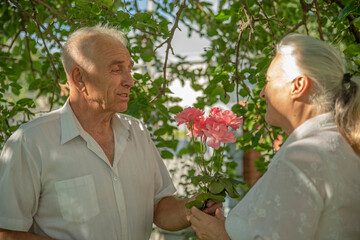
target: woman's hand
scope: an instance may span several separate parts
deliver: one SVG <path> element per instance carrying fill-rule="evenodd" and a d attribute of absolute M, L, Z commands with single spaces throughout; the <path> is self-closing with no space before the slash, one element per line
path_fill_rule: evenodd
<path fill-rule="evenodd" d="M 200 239 L 205 240 L 230 240 L 230 238 L 226 232 L 225 227 L 225 218 L 222 213 L 220 209 L 216 209 L 215 216 L 209 215 L 201 211 L 194 206 L 191 210 L 191 215 L 188 216 L 188 220 L 192 223 L 191 227 Z"/>

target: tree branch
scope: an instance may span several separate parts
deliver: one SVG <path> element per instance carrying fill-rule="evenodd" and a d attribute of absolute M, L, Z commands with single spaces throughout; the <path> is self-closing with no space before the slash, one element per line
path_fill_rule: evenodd
<path fill-rule="evenodd" d="M 236 92 L 237 90 L 237 104 L 239 101 L 238 91 L 239 79 L 246 90 L 251 98 L 252 98 L 250 89 L 247 86 L 244 81 L 241 77 L 239 73 L 239 64 L 240 46 L 243 34 L 244 31 L 248 28 L 250 28 L 249 41 L 252 33 L 254 33 L 254 20 L 249 10 L 245 0 L 241 0 L 244 11 L 247 18 L 247 21 L 239 24 L 240 30 L 237 41 L 236 47 L 235 68 Z"/>
<path fill-rule="evenodd" d="M 137 0 L 134 0 L 134 5 L 136 12 L 139 12 L 138 3 L 137 5 Z"/>
<path fill-rule="evenodd" d="M 248 27 L 250 27 L 250 30 L 252 34 L 255 32 L 254 27 L 254 20 L 246 3 L 246 0 L 241 0 L 242 5 L 244 9 L 245 14 L 247 18 L 247 21 L 244 26 L 244 23 L 242 27 L 244 29 Z"/>
<path fill-rule="evenodd" d="M 240 29 L 240 33 L 239 33 L 237 42 L 236 46 L 235 69 L 235 74 L 236 88 L 236 92 L 237 104 L 239 101 L 239 80 L 242 82 L 244 87 L 249 94 L 250 95 L 252 94 L 246 85 L 247 84 L 244 84 L 243 80 L 240 75 L 239 72 L 239 60 L 240 46 L 243 33 L 243 30 Z"/>
<path fill-rule="evenodd" d="M 19 2 L 17 2 L 13 0 L 8 0 L 11 2 L 22 12 L 24 13 L 35 21 L 37 25 L 38 25 L 49 35 L 50 35 L 53 40 L 62 48 L 62 44 L 60 43 L 59 39 L 56 38 L 47 28 L 43 26 L 43 24 L 38 21 L 33 15 L 26 11 L 22 8 L 21 7 L 18 3 Z"/>
<path fill-rule="evenodd" d="M 273 43 L 274 49 L 276 45 L 275 40 L 275 35 L 271 26 L 269 17 L 267 15 L 261 4 L 256 0 L 255 1 L 261 10 L 261 11 L 264 15 L 267 22 L 268 27 L 269 26 L 271 34 L 273 41 Z"/>
<path fill-rule="evenodd" d="M 256 102 L 254 97 L 252 96 L 251 91 L 246 84 L 243 78 L 240 76 L 239 71 L 239 66 L 240 46 L 241 42 L 243 33 L 247 28 L 250 28 L 249 40 L 250 42 L 251 34 L 254 33 L 254 24 L 255 22 L 249 10 L 245 0 L 241 0 L 244 11 L 247 18 L 247 22 L 243 22 L 239 24 L 240 30 L 240 34 L 239 32 L 236 48 L 236 52 L 235 73 L 236 86 L 237 96 L 237 104 L 239 104 L 238 88 L 239 82 L 240 80 L 243 87 L 247 92 L 249 97 L 255 102 Z M 269 134 L 270 137 L 272 141 L 273 151 L 275 152 L 274 146 L 273 141 L 274 143 L 274 139 L 267 125 L 263 125 Z M 265 122 L 264 116 L 262 114 L 258 108 L 256 106 L 256 111 L 262 120 Z"/>
<path fill-rule="evenodd" d="M 318 22 L 318 29 L 321 41 L 322 40 L 324 40 L 322 29 L 322 20 L 320 14 L 318 1 L 316 0 L 314 0 L 315 5 L 316 9 L 317 18 Z"/>
<path fill-rule="evenodd" d="M 154 52 L 155 51 L 161 46 L 165 44 L 164 43 L 167 43 L 167 48 L 166 50 L 164 63 L 163 68 L 163 85 L 159 92 L 158 93 L 150 102 L 151 103 L 156 99 L 162 95 L 164 95 L 166 90 L 166 77 L 167 63 L 169 54 L 169 50 L 171 49 L 173 54 L 174 54 L 171 44 L 171 42 L 174 36 L 175 31 L 178 27 L 178 23 L 182 12 L 185 7 L 186 0 L 182 0 L 182 3 L 176 15 L 175 23 L 170 31 L 170 37 L 163 43 L 159 46 L 155 48 Z"/>
<path fill-rule="evenodd" d="M 199 2 L 198 0 L 194 1 L 196 2 L 196 4 L 201 11 L 204 12 L 204 8 L 203 7 Z"/>
<path fill-rule="evenodd" d="M 359 30 L 355 25 L 351 23 L 355 18 L 354 15 L 350 14 L 348 14 L 346 18 L 347 18 L 350 23 L 350 30 L 354 36 L 357 43 L 360 43 L 360 34 Z M 328 3 L 335 3 L 343 9 L 345 6 L 341 0 L 324 0 Z"/>
<path fill-rule="evenodd" d="M 58 12 L 53 8 L 47 4 L 40 0 L 34 0 L 38 3 L 46 7 L 47 8 L 58 17 L 60 17 L 74 24 L 75 22 L 71 19 L 68 18 L 64 16 Z"/>
<path fill-rule="evenodd" d="M 132 25 L 132 27 L 144 33 L 156 36 L 161 36 L 159 37 L 164 36 L 163 34 L 155 33 L 147 31 L 143 29 L 136 27 L 138 26 Z"/>
<path fill-rule="evenodd" d="M 33 62 L 31 57 L 31 53 L 29 52 L 31 52 L 30 48 L 29 39 L 27 35 L 27 30 L 26 30 L 24 17 L 22 13 L 23 12 L 19 12 L 19 13 L 21 20 L 22 30 L 23 30 L 25 34 L 26 44 L 28 54 L 30 65 L 31 70 L 34 81 L 35 79 L 35 70 L 33 66 Z"/>
<path fill-rule="evenodd" d="M 304 0 L 300 0 L 300 2 L 302 9 L 302 21 L 301 21 L 297 24 L 289 31 L 284 35 L 286 35 L 297 30 L 300 26 L 304 25 L 306 31 L 308 34 L 308 29 L 306 23 L 306 17 L 307 12 L 311 10 L 311 8 L 312 4 L 307 4 Z"/>
<path fill-rule="evenodd" d="M 33 8 L 33 18 L 37 24 L 38 31 L 44 45 L 44 47 L 47 53 L 47 55 L 49 59 L 55 73 L 55 79 L 53 83 L 53 88 L 52 95 L 50 103 L 50 107 L 49 111 L 51 111 L 53 106 L 53 102 L 57 85 L 58 85 L 58 80 L 60 77 L 60 76 L 56 68 L 50 53 L 47 47 L 43 34 L 42 34 L 39 22 L 37 19 L 36 15 L 36 11 L 34 7 Z M 33 5 L 33 4 L 32 0 L 30 0 L 31 4 Z"/>
<path fill-rule="evenodd" d="M 8 47 L 8 51 L 10 51 L 12 47 L 19 35 L 21 31 L 20 29 L 15 35 L 10 44 L 11 45 L 7 45 L 3 44 L 4 47 Z"/>
<path fill-rule="evenodd" d="M 201 36 L 202 36 L 205 34 L 201 32 L 201 30 L 196 29 L 188 23 L 183 19 L 181 20 L 180 20 L 186 27 L 192 31 L 196 32 L 197 33 Z M 175 19 L 177 17 L 173 15 L 169 12 L 165 13 L 167 14 L 173 18 Z M 154 1 L 155 4 L 161 7 L 161 4 L 158 2 Z M 201 8 L 198 8 L 202 11 L 204 10 L 202 6 L 200 4 Z M 206 15 L 205 17 L 210 21 L 212 20 L 207 18 L 209 17 Z"/>
<path fill-rule="evenodd" d="M 163 34 L 160 34 L 147 31 L 143 29 L 141 29 L 135 26 L 135 24 L 133 24 L 132 27 L 144 33 L 156 36 L 163 36 Z M 101 6 L 100 8 L 105 10 L 111 15 L 116 18 L 117 16 L 116 14 L 112 12 L 105 6 Z M 125 9 L 127 10 L 126 7 Z"/>

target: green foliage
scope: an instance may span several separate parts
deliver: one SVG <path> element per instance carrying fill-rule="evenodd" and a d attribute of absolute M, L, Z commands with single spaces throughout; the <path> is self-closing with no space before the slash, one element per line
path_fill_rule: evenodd
<path fill-rule="evenodd" d="M 173 122 L 173 115 L 182 109 L 179 105 L 180 99 L 171 95 L 168 87 L 171 82 L 177 79 L 183 84 L 188 81 L 192 88 L 201 94 L 194 106 L 202 109 L 219 102 L 225 103 L 239 116 L 244 116 L 244 135 L 237 140 L 237 150 L 247 151 L 252 148 L 262 153 L 263 158 L 259 159 L 256 164 L 262 171 L 266 171 L 268 160 L 274 155 L 273 140 L 281 133 L 281 129 L 270 127 L 264 120 L 266 110 L 265 103 L 259 94 L 264 84 L 264 75 L 274 53 L 274 45 L 288 32 L 297 32 L 318 37 L 337 46 L 347 58 L 350 72 L 358 71 L 360 63 L 359 57 L 360 53 L 360 3 L 356 0 L 337 1 L 323 0 L 311 1 L 279 0 L 275 1 L 241 0 L 219 0 L 217 9 L 213 9 L 213 4 L 205 0 L 197 1 L 187 0 L 181 9 L 182 1 L 173 0 L 155 1 L 153 12 L 139 9 L 138 1 L 84 0 L 75 1 L 53 0 L 30 0 L 26 1 L 8 0 L 0 3 L 0 59 L 0 147 L 20 124 L 29 120 L 43 111 L 48 111 L 56 108 L 64 103 L 67 95 L 58 84 L 67 82 L 60 58 L 60 50 L 69 33 L 80 27 L 96 25 L 101 22 L 116 26 L 127 35 L 129 42 L 129 51 L 135 63 L 134 77 L 136 84 L 132 91 L 127 113 L 143 120 L 147 125 L 164 158 L 172 158 L 176 152 L 179 155 L 190 154 L 193 150 L 186 148 L 177 150 L 178 137 L 177 128 Z M 173 34 L 180 29 L 189 29 L 189 35 L 197 33 L 211 42 L 202 55 L 204 67 L 195 68 L 189 59 L 176 55 L 178 61 L 169 63 L 165 66 L 167 70 L 166 76 L 162 75 L 165 59 L 158 55 L 157 47 L 161 45 L 166 46 L 171 43 Z M 231 190 L 226 183 L 220 181 L 209 184 L 214 193 L 227 189 Z M 153 67 L 160 75 L 154 75 L 147 71 L 146 63 L 151 63 Z M 235 165 L 226 163 L 226 172 L 234 174 Z M 237 98 L 235 103 L 230 103 L 230 94 Z M 238 105 L 239 100 L 246 100 L 246 106 Z M 188 176 L 194 176 L 194 172 L 189 172 Z M 48 106 L 45 110 L 40 105 Z"/>

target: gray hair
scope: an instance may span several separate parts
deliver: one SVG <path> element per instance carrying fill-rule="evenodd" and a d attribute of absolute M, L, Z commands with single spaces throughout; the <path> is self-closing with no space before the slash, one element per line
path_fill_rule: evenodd
<path fill-rule="evenodd" d="M 317 106 L 320 112 L 333 112 L 335 119 L 340 131 L 347 139 L 353 147 L 355 151 L 360 152 L 360 78 L 354 76 L 349 79 L 349 82 L 344 81 L 345 67 L 345 62 L 337 50 L 333 47 L 325 42 L 315 38 L 299 34 L 289 34 L 283 38 L 277 47 L 277 53 L 282 54 L 289 54 L 289 47 L 291 50 L 291 55 L 295 58 L 295 62 L 301 73 L 307 76 L 311 81 L 311 95 L 310 100 L 313 105 Z"/>
<path fill-rule="evenodd" d="M 74 57 L 78 54 L 80 49 L 76 49 L 81 47 L 81 51 L 87 56 L 92 56 L 92 52 L 94 49 L 94 40 L 90 37 L 105 36 L 110 37 L 115 39 L 119 41 L 126 47 L 128 43 L 126 38 L 117 28 L 109 26 L 108 24 L 103 25 L 99 24 L 92 27 L 84 27 L 77 30 L 70 35 L 65 45 L 62 50 L 62 54 L 61 57 L 64 68 L 67 74 L 71 74 L 70 73 L 72 69 L 76 64 Z M 79 39 L 81 39 L 81 44 L 76 44 Z"/>

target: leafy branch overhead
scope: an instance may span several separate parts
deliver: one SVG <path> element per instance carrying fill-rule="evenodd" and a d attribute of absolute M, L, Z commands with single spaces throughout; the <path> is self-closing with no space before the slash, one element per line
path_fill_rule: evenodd
<path fill-rule="evenodd" d="M 199 93 L 194 106 L 201 109 L 220 103 L 225 104 L 239 116 L 244 116 L 244 135 L 236 140 L 237 149 L 247 150 L 254 149 L 262 153 L 263 158 L 258 161 L 258 166 L 266 166 L 265 160 L 274 154 L 272 143 L 281 132 L 277 129 L 267 125 L 264 120 L 265 103 L 259 96 L 264 80 L 266 70 L 274 53 L 275 44 L 287 33 L 296 32 L 315 36 L 335 45 L 347 58 L 349 71 L 359 74 L 360 58 L 360 2 L 356 0 L 279 0 L 275 1 L 243 0 L 149 0 L 143 5 L 144 1 L 132 0 L 114 1 L 110 0 L 5 0 L 0 3 L 1 22 L 0 27 L 0 103 L 0 141 L 1 147 L 18 125 L 59 106 L 67 100 L 66 77 L 60 60 L 60 50 L 69 33 L 80 27 L 105 23 L 116 26 L 127 35 L 130 44 L 129 48 L 132 58 L 136 62 L 133 76 L 136 83 L 131 92 L 129 107 L 126 113 L 142 119 L 148 126 L 164 158 L 172 158 L 175 154 L 187 152 L 177 149 L 179 135 L 173 121 L 173 116 L 182 110 L 181 99 L 172 94 L 171 85 L 175 80 Z M 202 60 L 184 56 L 181 48 L 175 39 L 179 33 L 207 39 L 209 44 L 199 48 Z M 182 48 L 193 45 L 193 39 L 182 43 Z M 234 164 L 229 164 L 228 172 L 234 170 Z"/>

